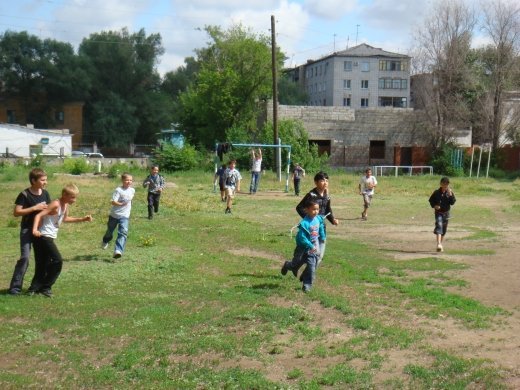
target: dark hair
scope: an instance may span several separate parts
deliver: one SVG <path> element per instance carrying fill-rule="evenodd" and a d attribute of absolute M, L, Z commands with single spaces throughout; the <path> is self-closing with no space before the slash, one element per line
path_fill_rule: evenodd
<path fill-rule="evenodd" d="M 320 171 L 315 175 L 314 180 L 316 182 L 322 180 L 328 180 L 329 178 L 328 174 L 322 171 Z"/>
<path fill-rule="evenodd" d="M 150 169 L 154 169 L 155 168 L 159 169 L 159 165 L 158 164 L 155 164 L 151 165 Z"/>
<path fill-rule="evenodd" d="M 126 172 L 121 175 L 121 179 L 124 180 L 129 178 L 133 178 L 131 174 Z"/>
<path fill-rule="evenodd" d="M 442 177 L 440 181 L 441 184 L 449 184 L 450 182 L 449 178 L 447 177 Z"/>
<path fill-rule="evenodd" d="M 310 198 L 306 200 L 304 204 L 304 209 L 306 209 L 310 207 L 315 205 L 319 205 L 319 203 L 315 200 L 311 198 Z"/>
<path fill-rule="evenodd" d="M 42 177 L 47 176 L 46 172 L 43 169 L 39 168 L 33 168 L 29 173 L 29 178 L 31 185 L 36 181 Z"/>

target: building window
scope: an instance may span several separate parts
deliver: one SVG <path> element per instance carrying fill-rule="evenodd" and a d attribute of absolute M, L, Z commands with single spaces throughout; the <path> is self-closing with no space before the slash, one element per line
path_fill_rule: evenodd
<path fill-rule="evenodd" d="M 7 110 L 7 123 L 12 123 L 12 124 L 16 123 L 16 115 L 14 110 Z"/>
<path fill-rule="evenodd" d="M 391 60 L 380 60 L 379 63 L 379 70 L 382 71 L 405 71 L 408 69 L 408 65 L 407 61 Z"/>
<path fill-rule="evenodd" d="M 407 106 L 407 98 L 405 97 L 379 97 L 378 102 L 379 106 L 382 107 L 387 107 L 406 108 Z"/>
<path fill-rule="evenodd" d="M 352 71 L 352 61 L 344 61 L 344 71 Z"/>
<path fill-rule="evenodd" d="M 385 157 L 385 141 L 378 141 L 372 140 L 370 141 L 370 145 L 369 158 L 372 159 L 384 159 Z"/>
<path fill-rule="evenodd" d="M 366 72 L 370 71 L 370 63 L 365 61 L 363 62 L 361 62 L 361 71 Z"/>
<path fill-rule="evenodd" d="M 361 107 L 366 107 L 364 108 L 368 107 L 368 98 L 361 98 Z"/>
<path fill-rule="evenodd" d="M 343 98 L 343 106 L 345 106 L 350 107 L 351 105 L 351 98 Z"/>
<path fill-rule="evenodd" d="M 368 89 L 368 84 L 369 80 L 361 80 L 361 89 Z"/>
<path fill-rule="evenodd" d="M 351 89 L 351 80 L 349 79 L 344 79 L 343 82 L 343 88 L 346 89 Z"/>
<path fill-rule="evenodd" d="M 407 89 L 408 85 L 408 80 L 406 79 L 400 79 L 384 78 L 380 78 L 379 81 L 379 89 Z"/>
<path fill-rule="evenodd" d="M 323 106 L 324 106 L 328 105 L 326 103 L 326 99 L 323 99 Z"/>
<path fill-rule="evenodd" d="M 321 77 L 322 73 L 322 66 L 320 63 L 319 70 L 319 74 Z"/>

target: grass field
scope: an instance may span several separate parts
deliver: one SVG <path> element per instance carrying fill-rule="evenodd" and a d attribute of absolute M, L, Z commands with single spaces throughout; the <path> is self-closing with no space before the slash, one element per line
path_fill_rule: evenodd
<path fill-rule="evenodd" d="M 192 172 L 165 174 L 170 185 L 162 197 L 160 213 L 150 222 L 146 217 L 145 191 L 140 185 L 147 172 L 133 172 L 135 191 L 127 250 L 122 258 L 114 261 L 111 250 L 99 248 L 105 227 L 111 193 L 120 181 L 106 177 L 50 175 L 48 189 L 54 199 L 64 184 L 74 182 L 82 191 L 70 215 L 93 214 L 94 222 L 62 225 L 57 243 L 66 262 L 51 299 L 40 296 L 9 296 L 6 292 L 19 251 L 19 220 L 11 216 L 15 197 L 28 184 L 26 169 L 0 170 L 0 200 L 4 207 L 1 220 L 0 388 L 221 389 L 500 389 L 520 387 L 518 354 L 520 329 L 518 297 L 509 297 L 508 278 L 518 281 L 518 266 L 496 276 L 504 285 L 493 282 L 501 294 L 495 298 L 482 292 L 491 274 L 484 280 L 479 267 L 498 268 L 505 253 L 517 253 L 514 240 L 520 230 L 520 182 L 455 178 L 451 180 L 457 198 L 443 254 L 436 254 L 432 212 L 426 199 L 438 185 L 439 176 L 403 177 L 381 177 L 367 223 L 360 220 L 361 199 L 357 193 L 358 176 L 331 172 L 332 206 L 341 226 L 328 226 L 327 253 L 312 292 L 303 295 L 300 283 L 290 273 L 284 277 L 279 273 L 283 261 L 290 258 L 295 244 L 288 231 L 300 220 L 293 209 L 300 199 L 282 191 L 284 186 L 269 173 L 262 179 L 258 195 L 238 194 L 232 215 L 224 215 L 224 205 L 212 190 L 212 173 Z M 33 259 L 23 287 L 28 287 L 34 268 Z M 303 183 L 304 191 L 313 188 L 310 176 Z M 248 187 L 248 176 L 244 174 L 243 191 Z"/>

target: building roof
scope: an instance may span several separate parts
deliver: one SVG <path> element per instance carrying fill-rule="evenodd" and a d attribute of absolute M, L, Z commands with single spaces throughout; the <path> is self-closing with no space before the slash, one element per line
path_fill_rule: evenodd
<path fill-rule="evenodd" d="M 412 57 L 404 54 L 394 53 L 383 50 L 380 48 L 376 48 L 363 43 L 348 49 L 341 51 L 335 52 L 331 54 L 327 55 L 316 60 L 307 60 L 306 65 L 322 61 L 329 58 L 338 57 L 361 57 L 365 58 L 370 57 L 374 57 L 399 58 L 403 58 L 408 59 Z"/>

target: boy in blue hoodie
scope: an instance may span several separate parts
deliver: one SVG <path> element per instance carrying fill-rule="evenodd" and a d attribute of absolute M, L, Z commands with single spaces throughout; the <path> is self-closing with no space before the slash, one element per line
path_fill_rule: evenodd
<path fill-rule="evenodd" d="M 317 201 L 309 198 L 305 203 L 304 209 L 305 211 L 305 216 L 298 226 L 299 230 L 296 236 L 296 246 L 292 261 L 286 261 L 281 270 L 282 275 L 286 275 L 290 269 L 296 278 L 299 268 L 306 263 L 306 267 L 302 275 L 301 280 L 303 284 L 302 289 L 305 292 L 309 292 L 315 278 L 315 272 L 320 253 L 320 243 L 324 243 L 326 239 L 323 216 L 319 215 L 319 205 Z"/>

